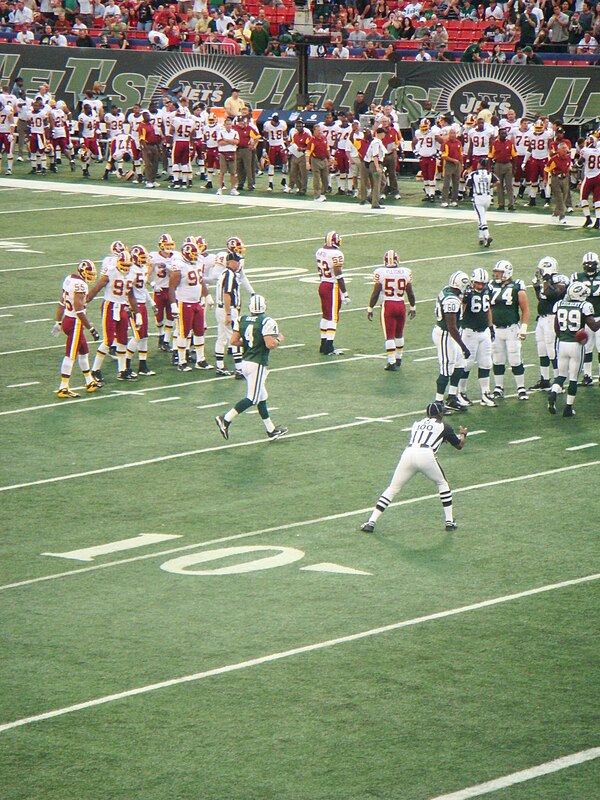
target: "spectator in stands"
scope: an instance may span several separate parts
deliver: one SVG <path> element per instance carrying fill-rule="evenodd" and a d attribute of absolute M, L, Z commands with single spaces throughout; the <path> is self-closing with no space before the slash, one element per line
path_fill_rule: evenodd
<path fill-rule="evenodd" d="M 250 40 L 253 55 L 263 55 L 267 54 L 270 40 L 269 35 L 262 23 L 257 19 L 253 25 Z"/>
<path fill-rule="evenodd" d="M 41 15 L 45 22 L 51 22 L 54 18 L 54 9 L 52 4 L 52 0 L 41 0 L 39 6 L 39 10 Z"/>
<path fill-rule="evenodd" d="M 65 35 L 60 33 L 55 33 L 49 42 L 50 46 L 61 47 L 68 47 L 68 41 Z"/>
<path fill-rule="evenodd" d="M 554 52 L 566 52 L 568 43 L 568 38 L 569 16 L 561 10 L 558 4 L 553 6 L 553 14 L 548 21 L 547 25 L 548 33 L 548 42 L 551 46 L 550 49 Z"/>
<path fill-rule="evenodd" d="M 351 31 L 348 37 L 348 41 L 351 47 L 362 47 L 365 45 L 367 38 L 366 34 L 360 27 L 360 22 L 355 22 Z"/>
<path fill-rule="evenodd" d="M 103 16 L 104 24 L 104 28 L 106 32 L 112 32 L 116 30 L 115 26 L 118 26 L 121 21 L 121 9 L 116 5 L 115 0 L 107 0 Z"/>
<path fill-rule="evenodd" d="M 271 28 L 269 20 L 266 17 L 264 9 L 260 8 L 257 16 L 256 21 L 260 23 L 263 27 L 267 34 L 271 34 Z"/>
<path fill-rule="evenodd" d="M 216 32 L 221 35 L 225 35 L 229 24 L 233 24 L 234 21 L 232 17 L 225 14 L 225 9 L 221 6 L 218 10 L 217 14 L 216 23 Z M 261 10 L 264 16 L 264 10 Z"/>
<path fill-rule="evenodd" d="M 33 12 L 20 0 L 18 1 L 9 16 L 10 23 L 16 26 L 27 24 L 31 25 L 33 22 Z"/>
<path fill-rule="evenodd" d="M 72 34 L 77 35 L 78 31 L 83 28 L 87 28 L 87 25 L 83 22 L 82 17 L 80 15 L 76 16 L 71 29 Z"/>
<path fill-rule="evenodd" d="M 583 37 L 579 43 L 578 42 L 577 53 L 580 54 L 596 53 L 598 50 L 598 43 L 596 39 L 592 36 L 590 32 L 585 32 Z"/>
<path fill-rule="evenodd" d="M 122 31 L 117 35 L 117 48 L 125 50 L 131 48 L 131 42 L 128 40 L 126 32 Z"/>
<path fill-rule="evenodd" d="M 437 25 L 433 34 L 432 41 L 433 46 L 437 49 L 442 45 L 448 45 L 448 33 L 445 27 L 441 23 Z"/>
<path fill-rule="evenodd" d="M 93 4 L 92 0 L 78 0 L 79 15 L 82 21 L 85 25 L 89 27 L 93 25 Z"/>
<path fill-rule="evenodd" d="M 471 44 L 466 48 L 461 57 L 460 61 L 466 63 L 478 63 L 484 61 L 485 58 L 481 51 L 486 38 L 482 36 L 475 42 Z"/>
<path fill-rule="evenodd" d="M 50 41 L 54 34 L 53 29 L 51 24 L 45 24 L 44 31 L 38 43 L 43 46 L 47 46 L 50 45 Z"/>
<path fill-rule="evenodd" d="M 67 34 L 70 30 L 71 27 L 69 22 L 67 21 L 65 12 L 61 7 L 58 11 L 56 20 L 54 24 L 54 29 L 55 33 L 62 33 Z"/>
<path fill-rule="evenodd" d="M 137 24 L 137 31 L 149 33 L 152 29 L 153 15 L 153 10 L 148 1 L 149 0 L 143 0 L 136 6 Z"/>
<path fill-rule="evenodd" d="M 533 44 L 533 48 L 537 50 L 541 48 L 545 48 L 547 42 L 548 36 L 548 29 L 546 24 L 544 20 L 540 25 L 537 32 L 536 37 Z"/>
<path fill-rule="evenodd" d="M 484 34 L 487 40 L 491 42 L 499 42 L 503 41 L 503 32 L 502 28 L 494 18 L 492 18 L 487 26 L 484 30 Z"/>
<path fill-rule="evenodd" d="M 387 46 L 384 51 L 383 58 L 385 60 L 394 61 L 394 62 L 402 60 L 402 58 L 396 49 L 394 44 L 390 42 Z"/>
<path fill-rule="evenodd" d="M 28 23 L 22 23 L 21 30 L 17 34 L 14 41 L 18 44 L 24 45 L 35 44 L 35 36 Z"/>
<path fill-rule="evenodd" d="M 493 48 L 490 59 L 490 63 L 499 64 L 504 64 L 506 61 L 506 55 L 502 52 L 500 44 L 496 43 Z"/>
<path fill-rule="evenodd" d="M 379 55 L 374 42 L 370 39 L 366 44 L 365 48 L 363 52 L 363 58 L 368 59 L 378 59 Z"/>
<path fill-rule="evenodd" d="M 182 38 L 180 28 L 176 23 L 175 18 L 171 18 L 167 26 L 163 29 L 163 33 L 167 36 L 168 41 L 167 50 L 170 51 L 178 51 L 180 50 Z"/>
<path fill-rule="evenodd" d="M 529 46 L 523 47 L 523 52 L 526 57 L 526 65 L 543 65 L 543 61 L 539 55 L 533 52 L 533 49 Z"/>
<path fill-rule="evenodd" d="M 402 40 L 410 40 L 413 38 L 415 30 L 411 17 L 406 17 L 402 19 L 402 24 L 399 37 L 398 38 Z M 384 27 L 385 30 L 385 24 Z"/>
<path fill-rule="evenodd" d="M 415 57 L 415 61 L 420 62 L 431 61 L 431 55 L 428 53 L 425 45 L 421 45 Z"/>
<path fill-rule="evenodd" d="M 87 28 L 83 28 L 78 30 L 77 35 L 75 42 L 75 46 L 80 47 L 95 47 L 94 41 L 92 39 L 89 35 Z"/>
<path fill-rule="evenodd" d="M 98 43 L 97 47 L 101 49 L 111 49 L 111 44 L 110 46 L 109 38 L 106 34 L 102 34 Z"/>
<path fill-rule="evenodd" d="M 168 46 L 168 38 L 162 30 L 151 30 L 148 35 L 148 40 L 150 45 L 153 50 L 160 50 L 165 51 Z"/>
<path fill-rule="evenodd" d="M 580 22 L 580 16 L 579 12 L 574 12 L 569 23 L 568 32 L 568 47 L 569 53 L 576 53 L 579 42 L 583 37 L 584 32 Z"/>
<path fill-rule="evenodd" d="M 592 11 L 592 6 L 590 2 L 583 1 L 580 16 L 580 24 L 584 33 L 587 32 L 591 32 L 593 27 L 594 21 L 594 15 Z"/>
<path fill-rule="evenodd" d="M 518 46 L 524 47 L 528 45 L 532 45 L 535 39 L 538 22 L 537 16 L 533 14 L 533 4 L 528 3 L 523 12 L 518 18 L 517 25 L 520 35 Z"/>
<path fill-rule="evenodd" d="M 439 48 L 435 59 L 436 61 L 449 62 L 455 60 L 448 54 L 446 45 L 441 45 Z"/>
<path fill-rule="evenodd" d="M 0 31 L 3 33 L 12 33 L 12 29 L 10 21 L 10 15 L 13 11 L 6 0 L 0 0 Z"/>
<path fill-rule="evenodd" d="M 527 65 L 527 58 L 524 53 L 523 48 L 518 46 L 516 50 L 515 55 L 511 58 L 510 65 Z"/>
<path fill-rule="evenodd" d="M 296 57 L 297 53 L 296 54 L 295 44 L 294 42 L 290 42 L 286 47 L 284 54 L 285 57 Z"/>
<path fill-rule="evenodd" d="M 501 6 L 493 0 L 485 11 L 484 17 L 486 21 L 493 19 L 498 22 L 502 22 L 504 18 L 504 12 Z"/>
<path fill-rule="evenodd" d="M 349 49 L 343 45 L 342 41 L 340 39 L 331 54 L 331 57 L 335 59 L 349 59 L 350 56 Z"/>
<path fill-rule="evenodd" d="M 426 44 L 430 44 L 431 34 L 427 24 L 427 20 L 424 16 L 419 19 L 419 27 L 416 28 L 413 37 L 413 41 L 421 41 Z"/>
<path fill-rule="evenodd" d="M 200 35 L 203 35 L 208 33 L 210 29 L 209 24 L 210 26 L 211 19 L 207 11 L 202 11 L 196 21 L 195 26 L 195 32 Z"/>
<path fill-rule="evenodd" d="M 470 0 L 464 0 L 460 12 L 460 18 L 464 19 L 476 21 L 477 19 L 477 12 L 476 7 L 472 4 Z"/>

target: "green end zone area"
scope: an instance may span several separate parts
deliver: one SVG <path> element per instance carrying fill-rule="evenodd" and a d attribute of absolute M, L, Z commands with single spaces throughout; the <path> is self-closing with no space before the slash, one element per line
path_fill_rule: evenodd
<path fill-rule="evenodd" d="M 406 486 L 369 536 L 358 527 L 389 480 L 412 424 L 433 396 L 437 366 L 431 336 L 434 297 L 454 269 L 491 268 L 499 258 L 510 258 L 517 276 L 529 283 L 540 257 L 553 254 L 566 274 L 577 270 L 583 253 L 599 245 L 588 231 L 521 224 L 491 225 L 494 248 L 478 251 L 475 221 L 383 217 L 297 209 L 180 204 L 184 199 L 146 202 L 15 189 L 1 194 L 0 278 L 0 430 L 5 449 L 1 470 L 3 650 L 0 697 L 3 796 L 10 800 L 92 798 L 163 800 L 427 800 L 595 747 L 594 716 L 598 709 L 593 621 L 598 604 L 597 580 L 562 585 L 598 573 L 596 484 L 600 475 L 600 394 L 598 385 L 578 391 L 575 419 L 549 416 L 544 395 L 535 392 L 527 403 L 508 396 L 496 410 L 474 406 L 449 422 L 477 431 L 461 454 L 445 447 L 439 456 L 454 493 L 458 531 L 446 534 L 435 486 L 419 476 Z M 285 334 L 288 347 L 273 353 L 268 387 L 273 420 L 290 428 L 286 439 L 269 443 L 256 413 L 236 418 L 226 444 L 212 419 L 243 396 L 244 383 L 199 372 L 179 374 L 151 337 L 149 362 L 158 375 L 130 386 L 116 383 L 116 366 L 105 362 L 106 387 L 99 393 L 62 403 L 55 396 L 64 344 L 49 336 L 62 279 L 82 257 L 101 260 L 115 238 L 153 248 L 164 230 L 177 239 L 202 234 L 214 251 L 235 234 L 248 245 L 247 273 Z M 365 319 L 373 270 L 390 247 L 413 269 L 418 317 L 407 323 L 402 371 L 386 373 L 380 326 Z M 344 355 L 330 360 L 318 355 L 319 310 L 313 253 L 331 228 L 342 233 L 351 305 L 343 310 L 335 343 Z M 597 787 L 597 761 L 501 789 L 502 800 L 591 800 Z M 539 376 L 532 332 L 523 346 L 528 386 Z M 7 729 L 2 725 L 62 709 L 67 713 Z M 215 327 L 209 311 L 206 349 L 211 364 Z M 74 711 L 71 707 L 103 698 L 107 701 Z M 97 325 L 100 305 L 95 300 L 89 314 Z M 512 375 L 506 375 L 507 395 L 514 393 Z M 174 538 L 138 539 L 149 532 Z M 511 598 L 542 586 L 545 592 Z M 469 394 L 479 397 L 473 375 Z M 162 685 L 189 675 L 195 680 Z"/>

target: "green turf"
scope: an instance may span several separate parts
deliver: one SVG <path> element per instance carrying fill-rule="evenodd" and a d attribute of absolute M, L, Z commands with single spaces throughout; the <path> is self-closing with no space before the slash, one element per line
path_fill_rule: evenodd
<path fill-rule="evenodd" d="M 459 530 L 446 535 L 439 503 L 431 483 L 416 477 L 395 500 L 417 500 L 386 511 L 373 535 L 359 534 L 358 525 L 389 480 L 410 426 L 433 395 L 437 367 L 432 346 L 433 298 L 451 272 L 511 258 L 517 276 L 529 281 L 541 256 L 553 254 L 567 274 L 577 269 L 584 251 L 598 248 L 592 232 L 546 226 L 492 226 L 494 250 L 477 250 L 475 222 L 347 215 L 320 209 L 301 213 L 158 200 L 140 206 L 82 194 L 32 193 L 28 187 L 0 193 L 0 210 L 30 209 L 30 213 L 0 215 L 0 242 L 21 242 L 35 253 L 0 251 L 0 315 L 0 346 L 1 357 L 0 405 L 0 429 L 4 446 L 0 488 L 107 468 L 103 473 L 1 492 L 3 527 L 2 585 L 70 572 L 67 576 L 3 590 L 0 724 L 105 696 L 597 573 L 598 447 L 568 452 L 566 448 L 600 440 L 599 385 L 579 391 L 575 420 L 549 416 L 540 393 L 525 404 L 508 397 L 497 410 L 473 406 L 459 421 L 485 433 L 472 438 L 461 454 L 444 447 L 440 457 L 454 491 Z M 598 711 L 593 619 L 598 607 L 596 581 L 538 594 L 155 691 L 0 733 L 2 797 L 27 800 L 164 800 L 426 800 L 595 746 L 594 713 Z M 178 374 L 151 339 L 151 364 L 159 374 L 132 387 L 116 384 L 114 366 L 106 362 L 107 387 L 100 394 L 62 405 L 55 396 L 63 344 L 49 336 L 51 319 L 67 267 L 85 256 L 100 260 L 115 238 L 152 247 L 165 229 L 177 238 L 202 233 L 214 249 L 235 233 L 248 244 L 248 272 L 293 348 L 273 353 L 268 386 L 274 421 L 290 427 L 290 438 L 269 443 L 257 414 L 236 419 L 226 448 L 212 417 L 227 406 L 198 410 L 199 405 L 236 402 L 244 385 L 206 373 Z M 372 268 L 391 246 L 413 267 L 418 314 L 407 326 L 405 362 L 400 373 L 385 373 L 379 325 L 366 320 Z M 332 227 L 342 233 L 351 304 L 342 314 L 336 343 L 347 351 L 336 362 L 319 356 L 314 250 Z M 176 575 L 159 567 L 171 559 L 216 548 L 260 545 L 302 550 L 303 559 L 274 569 L 222 576 Z M 504 800 L 591 800 L 598 780 L 596 761 L 499 791 Z M 176 534 L 181 538 L 84 562 L 42 556 L 129 538 L 144 532 Z M 301 567 L 333 563 L 369 573 L 360 575 L 305 571 Z M 211 569 L 270 555 L 258 552 L 206 564 Z M 532 334 L 524 346 L 525 363 L 537 364 Z M 91 205 L 100 207 L 34 212 L 41 208 Z M 73 571 L 123 560 L 127 563 L 79 573 Z M 178 458 L 135 466 L 136 462 L 180 454 Z M 538 379 L 536 366 L 527 369 L 528 385 Z M 541 439 L 518 445 L 508 443 L 531 435 Z M 99 301 L 93 302 L 90 316 L 98 323 Z M 198 549 L 159 554 L 198 543 Z"/>

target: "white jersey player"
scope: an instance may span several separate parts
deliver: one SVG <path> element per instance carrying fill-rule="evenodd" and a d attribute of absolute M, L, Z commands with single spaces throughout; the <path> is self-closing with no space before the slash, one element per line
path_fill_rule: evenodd
<path fill-rule="evenodd" d="M 388 371 L 395 371 L 402 365 L 402 354 L 404 343 L 404 331 L 406 316 L 405 294 L 410 302 L 409 315 L 411 319 L 416 315 L 415 297 L 412 285 L 412 273 L 410 269 L 401 266 L 398 254 L 392 250 L 388 250 L 384 255 L 383 266 L 376 270 L 373 277 L 374 287 L 367 311 L 367 317 L 370 322 L 373 318 L 373 309 L 381 295 L 381 323 L 384 335 L 387 364 L 385 368 Z"/>

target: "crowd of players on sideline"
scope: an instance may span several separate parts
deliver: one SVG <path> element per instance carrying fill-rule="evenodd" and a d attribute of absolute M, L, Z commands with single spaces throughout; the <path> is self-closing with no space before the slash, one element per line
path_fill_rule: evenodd
<path fill-rule="evenodd" d="M 192 108 L 185 97 L 162 92 L 160 107 L 145 109 L 136 104 L 125 112 L 113 104 L 108 110 L 94 91 L 85 91 L 81 111 L 75 118 L 63 101 L 56 101 L 44 83 L 33 101 L 5 86 L 0 91 L 0 155 L 6 159 L 5 174 L 12 175 L 16 149 L 18 162 L 29 156 L 32 174 L 56 173 L 64 155 L 73 171 L 79 161 L 84 177 L 91 177 L 90 165 L 103 163 L 103 180 L 113 175 L 157 188 L 159 175 L 169 176 L 167 185 L 174 190 L 192 187 L 194 164 L 201 187 L 234 195 L 255 189 L 257 176 L 267 172 L 268 189 L 306 196 L 311 173 L 314 201 L 324 202 L 329 194 L 352 196 L 376 209 L 382 208 L 381 199 L 400 200 L 398 173 L 406 151 L 396 111 L 391 104 L 369 106 L 359 92 L 352 112 L 335 112 L 330 101 L 324 122 L 309 129 L 300 118 L 292 128 L 275 113 L 259 128 L 237 89 L 226 101 L 222 120 L 201 102 Z M 597 132 L 570 142 L 561 124 L 542 116 L 530 122 L 510 109 L 499 119 L 483 100 L 476 112 L 467 116 L 463 125 L 444 114 L 439 116 L 426 112 L 409 145 L 419 164 L 425 202 L 433 203 L 440 194 L 442 208 L 457 206 L 466 196 L 468 175 L 486 158 L 497 179 L 497 209 L 513 211 L 518 198 L 527 197 L 526 204 L 536 206 L 539 198 L 547 208 L 554 199 L 554 216 L 562 224 L 578 204 L 585 215 L 585 225 L 600 228 L 600 138 Z M 275 180 L 276 169 L 281 171 L 281 179 Z M 574 204 L 573 193 L 578 190 L 579 196 Z"/>
<path fill-rule="evenodd" d="M 203 236 L 187 236 L 179 250 L 170 234 L 160 236 L 156 251 L 149 252 L 142 244 L 129 247 L 117 240 L 103 261 L 99 278 L 94 262 L 83 260 L 75 272 L 65 278 L 52 335 L 67 335 L 58 397 L 77 398 L 69 383 L 76 359 L 84 376 L 88 394 L 104 387 L 103 362 L 110 354 L 117 360 L 117 380 L 128 381 L 157 374 L 148 366 L 149 317 L 155 314 L 159 350 L 173 353 L 172 362 L 180 372 L 212 369 L 205 354 L 205 308 L 215 307 L 217 333 L 214 351 L 217 376 L 249 379 L 242 366 L 246 347 L 238 335 L 242 309 L 242 289 L 254 299 L 255 293 L 244 272 L 245 246 L 239 237 L 229 237 L 224 250 L 211 254 Z M 529 400 L 520 345 L 526 337 L 531 314 L 524 280 L 515 278 L 511 262 L 501 259 L 493 266 L 491 279 L 485 268 L 476 268 L 470 277 L 462 271 L 454 272 L 436 298 L 433 337 L 439 364 L 435 401 L 444 402 L 446 412 L 462 411 L 472 405 L 467 393 L 469 374 L 476 366 L 482 406 L 497 407 L 496 400 L 504 398 L 504 381 L 507 365 L 514 375 L 518 400 Z M 540 379 L 531 389 L 549 391 L 549 412 L 556 413 L 556 399 L 568 380 L 564 416 L 572 416 L 580 370 L 584 368 L 583 386 L 593 384 L 593 350 L 597 351 L 600 380 L 600 257 L 590 251 L 583 256 L 581 270 L 568 276 L 559 272 L 557 260 L 549 255 L 540 260 L 532 282 L 537 300 L 535 338 L 540 364 Z M 387 371 L 396 373 L 402 364 L 405 321 L 416 314 L 412 272 L 402 264 L 395 250 L 388 250 L 374 276 L 374 284 L 367 311 L 367 320 L 373 320 L 375 306 L 380 302 Z M 334 344 L 342 304 L 350 302 L 344 278 L 344 258 L 341 235 L 331 230 L 316 255 L 321 310 L 320 329 L 320 353 L 327 357 L 340 355 Z M 85 308 L 102 291 L 102 333 L 93 328 Z M 100 344 L 91 367 L 85 329 Z M 226 353 L 231 353 L 234 368 L 231 372 L 225 364 Z M 256 387 L 249 387 L 248 400 L 261 394 Z M 135 373 L 132 364 L 137 353 L 139 365 Z M 254 305 L 255 309 L 265 305 L 262 297 Z M 215 286 L 215 298 L 208 290 Z M 489 384 L 493 372 L 494 388 Z"/>

